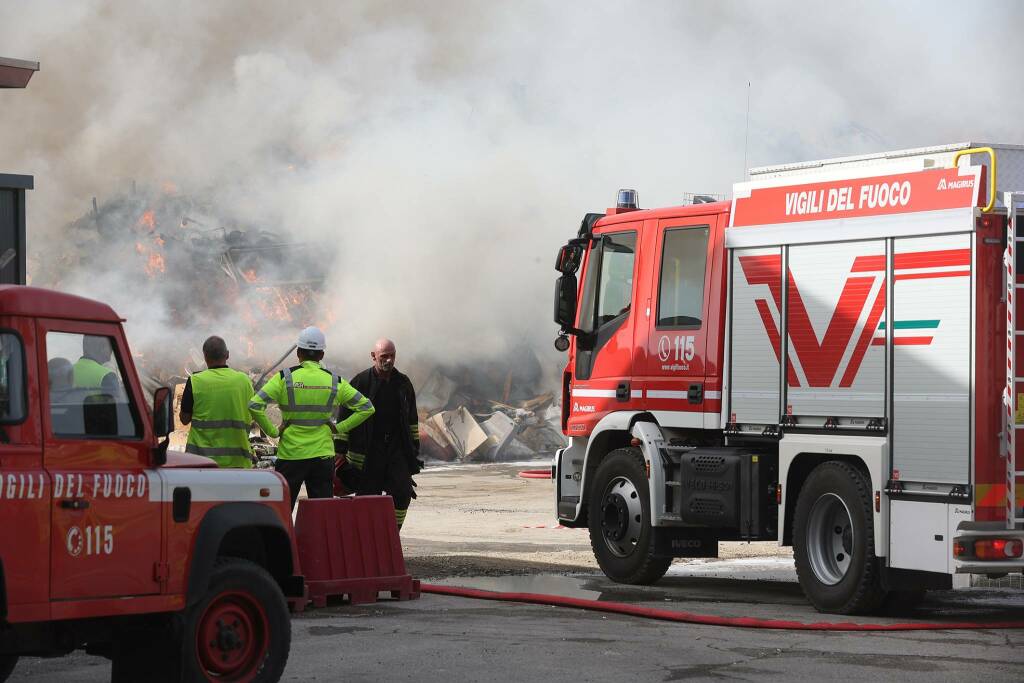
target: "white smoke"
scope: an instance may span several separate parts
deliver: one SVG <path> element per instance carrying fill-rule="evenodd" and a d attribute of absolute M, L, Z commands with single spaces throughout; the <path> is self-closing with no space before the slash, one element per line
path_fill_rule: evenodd
<path fill-rule="evenodd" d="M 204 196 L 234 219 L 272 226 L 296 240 L 318 242 L 334 268 L 329 286 L 339 319 L 328 333 L 332 354 L 361 361 L 377 336 L 392 336 L 402 352 L 450 360 L 501 357 L 523 342 L 550 353 L 554 252 L 575 230 L 583 213 L 608 207 L 619 187 L 636 187 L 643 206 L 677 204 L 684 192 L 727 192 L 748 166 L 965 140 L 1022 142 L 1019 115 L 1024 94 L 1008 86 L 1023 8 L 1014 2 L 817 5 L 804 3 L 436 2 L 138 2 L 40 0 L 0 5 L 0 53 L 42 63 L 27 90 L 0 92 L 0 167 L 36 176 L 28 207 L 31 249 L 38 252 L 61 242 L 63 226 L 88 211 L 91 199 L 122 193 L 131 181 L 150 188 L 172 181 L 182 193 Z M 70 274 L 66 286 L 108 302 L 127 317 L 133 344 L 196 346 L 210 330 L 173 330 L 167 311 L 126 288 L 114 262 L 106 272 Z"/>

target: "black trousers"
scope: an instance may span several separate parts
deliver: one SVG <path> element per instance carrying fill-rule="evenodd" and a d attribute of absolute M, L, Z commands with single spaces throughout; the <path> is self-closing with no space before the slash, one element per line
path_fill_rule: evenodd
<path fill-rule="evenodd" d="M 334 465 L 334 456 L 324 458 L 318 457 L 299 460 L 277 460 L 275 466 L 276 471 L 285 477 L 288 484 L 291 498 L 291 506 L 294 511 L 301 485 L 305 482 L 308 498 L 329 498 L 333 496 Z"/>
<path fill-rule="evenodd" d="M 401 440 L 392 438 L 380 440 L 371 445 L 356 489 L 357 495 L 379 495 L 383 493 L 392 497 L 396 510 L 407 510 L 416 494 L 414 490 L 415 484 L 409 471 Z"/>

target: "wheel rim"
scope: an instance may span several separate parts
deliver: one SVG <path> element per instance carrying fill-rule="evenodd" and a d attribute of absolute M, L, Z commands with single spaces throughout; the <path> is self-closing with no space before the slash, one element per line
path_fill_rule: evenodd
<path fill-rule="evenodd" d="M 635 551 L 641 534 L 642 508 L 639 494 L 633 483 L 627 478 L 619 476 L 613 479 L 606 488 L 602 501 L 601 531 L 606 545 L 610 552 L 617 557 L 627 557 Z"/>
<path fill-rule="evenodd" d="M 849 571 L 855 539 L 851 514 L 844 501 L 836 494 L 828 493 L 818 498 L 815 502 L 810 513 L 806 541 L 807 555 L 810 566 L 817 579 L 827 585 L 834 585 L 840 582 Z"/>
<path fill-rule="evenodd" d="M 197 632 L 197 656 L 203 670 L 213 678 L 226 681 L 245 681 L 254 677 L 265 657 L 269 646 L 269 628 L 266 614 L 261 605 L 250 595 L 243 593 L 224 593 L 214 599 L 201 616 Z"/>

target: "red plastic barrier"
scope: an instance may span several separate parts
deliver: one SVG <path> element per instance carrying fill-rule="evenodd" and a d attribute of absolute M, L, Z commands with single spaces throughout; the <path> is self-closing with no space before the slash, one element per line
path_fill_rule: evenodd
<path fill-rule="evenodd" d="M 295 527 L 295 534 L 301 569 L 305 577 L 311 602 L 318 607 L 325 606 L 328 597 L 347 597 L 352 604 L 374 602 L 382 591 L 397 599 L 419 598 L 419 584 L 406 571 L 392 500 L 389 496 L 363 496 L 354 498 L 303 499 L 299 501 Z"/>

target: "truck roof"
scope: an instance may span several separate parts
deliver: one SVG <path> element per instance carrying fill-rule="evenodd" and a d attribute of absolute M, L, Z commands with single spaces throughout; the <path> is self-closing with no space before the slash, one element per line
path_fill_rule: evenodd
<path fill-rule="evenodd" d="M 903 160 L 932 158 L 932 165 L 945 165 L 954 152 L 972 148 L 993 147 L 1000 156 L 1000 171 L 1003 170 L 1004 155 L 1015 157 L 1024 151 L 1024 145 L 1000 143 L 978 142 L 958 142 L 946 144 L 849 156 L 771 165 L 749 168 L 749 176 L 751 180 L 827 171 L 837 167 L 870 167 L 886 165 Z"/>
<path fill-rule="evenodd" d="M 638 220 L 653 219 L 663 219 L 720 213 L 730 211 L 731 201 L 721 201 L 686 205 L 647 209 L 641 209 L 624 211 L 619 209 L 617 213 L 608 213 L 596 223 L 595 227 L 602 227 L 624 222 L 634 222 Z M 610 209 L 607 211 L 616 211 L 616 209 Z"/>
<path fill-rule="evenodd" d="M 36 287 L 17 285 L 0 285 L 0 315 L 13 315 L 107 322 L 121 322 L 122 320 L 110 306 L 97 301 L 74 295 Z"/>

